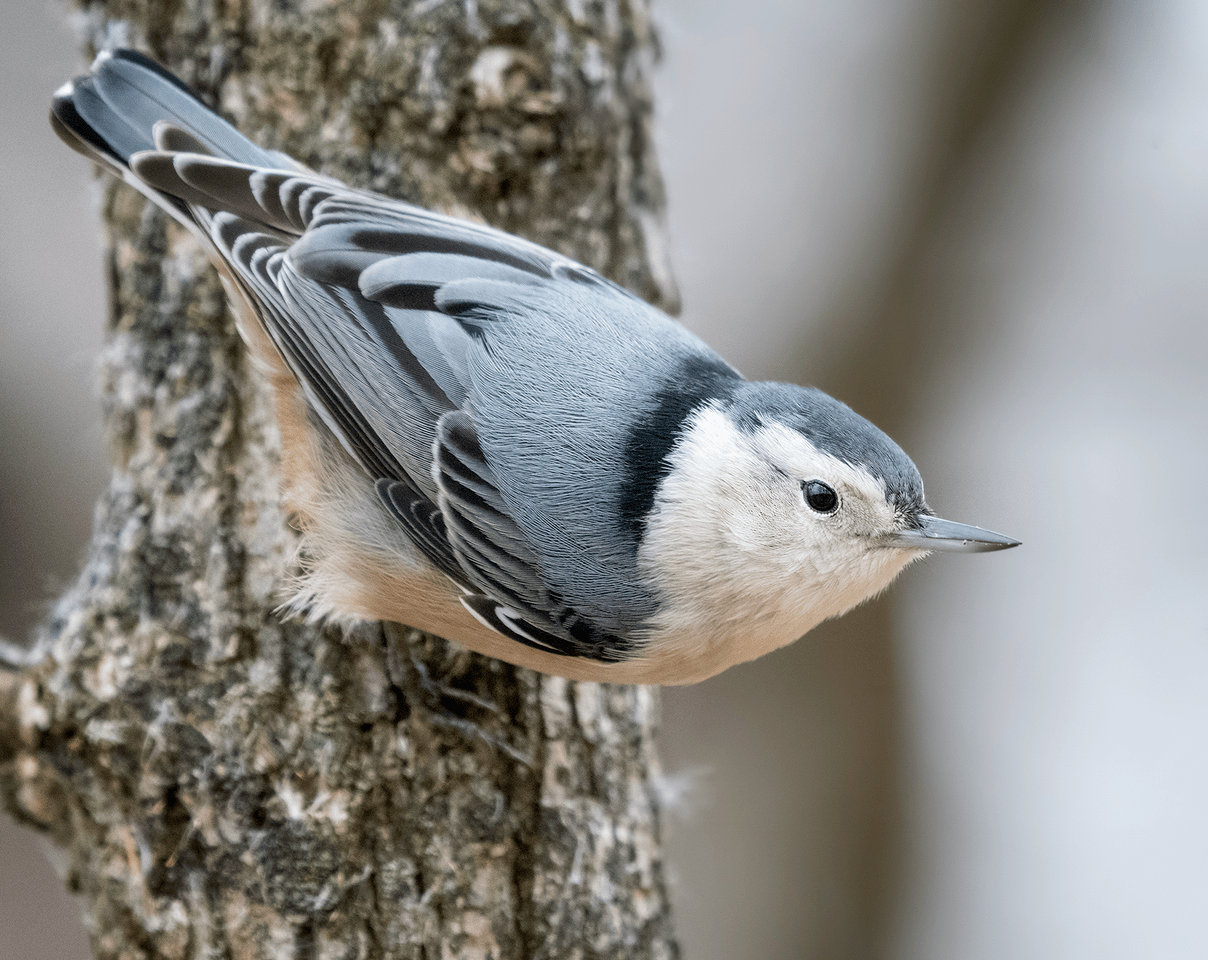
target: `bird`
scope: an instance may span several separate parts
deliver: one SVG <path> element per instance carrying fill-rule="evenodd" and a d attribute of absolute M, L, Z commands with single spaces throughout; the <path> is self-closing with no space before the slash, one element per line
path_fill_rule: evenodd
<path fill-rule="evenodd" d="M 515 235 L 350 186 L 248 140 L 169 70 L 136 50 L 100 52 L 88 74 L 67 83 L 52 96 L 51 126 L 68 145 L 137 189 L 198 237 L 217 269 L 254 366 L 273 386 L 282 438 L 282 499 L 302 530 L 304 567 L 282 612 L 325 622 L 393 621 L 424 630 L 501 661 L 574 680 L 671 685 L 693 683 L 784 646 L 884 589 L 906 565 L 932 551 L 989 552 L 1019 545 L 1009 536 L 939 518 L 927 504 L 919 471 L 904 451 L 877 427 L 820 389 L 747 380 L 686 327 L 586 266 Z"/>

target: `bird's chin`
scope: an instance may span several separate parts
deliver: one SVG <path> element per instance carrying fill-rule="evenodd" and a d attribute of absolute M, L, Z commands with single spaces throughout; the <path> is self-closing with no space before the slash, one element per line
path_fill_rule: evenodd
<path fill-rule="evenodd" d="M 825 600 L 819 602 L 819 591 L 815 592 L 811 604 L 812 623 L 807 624 L 809 629 L 823 620 L 840 616 L 861 603 L 876 596 L 886 589 L 908 564 L 926 555 L 926 551 L 912 546 L 906 546 L 887 549 L 885 544 L 878 543 L 844 565 L 843 570 L 828 578 L 832 584 L 843 584 L 840 588 L 826 591 Z"/>

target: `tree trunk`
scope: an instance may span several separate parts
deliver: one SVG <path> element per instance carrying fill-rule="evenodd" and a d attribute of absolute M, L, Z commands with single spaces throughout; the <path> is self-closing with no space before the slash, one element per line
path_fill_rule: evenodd
<path fill-rule="evenodd" d="M 368 624 L 349 636 L 276 617 L 297 541 L 277 503 L 278 441 L 271 396 L 249 365 L 224 306 L 220 285 L 189 236 L 126 186 L 105 185 L 111 294 L 109 342 L 103 360 L 103 399 L 114 467 L 82 573 L 38 633 L 30 666 L 5 678 L 0 705 L 0 782 L 9 811 L 68 849 L 70 886 L 89 897 L 94 954 L 102 958 L 528 958 L 675 957 L 661 849 L 653 736 L 657 691 L 554 680 L 469 653 L 396 624 Z M 645 0 L 319 0 L 111 0 L 82 6 L 87 45 L 137 45 L 182 75 L 255 139 L 347 181 L 443 210 L 467 212 L 575 256 L 664 307 L 675 305 L 661 230 L 662 192 L 652 153 L 650 69 L 657 49 Z"/>

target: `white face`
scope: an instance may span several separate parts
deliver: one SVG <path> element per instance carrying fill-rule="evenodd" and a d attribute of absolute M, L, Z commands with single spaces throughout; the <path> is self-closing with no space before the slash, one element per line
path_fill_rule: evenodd
<path fill-rule="evenodd" d="M 879 539 L 897 528 L 898 520 L 879 479 L 822 451 L 796 431 L 772 422 L 750 434 L 736 428 L 727 416 L 711 408 L 697 413 L 672 458 L 672 467 L 649 521 L 640 559 L 664 588 L 664 604 L 656 621 L 665 632 L 692 630 L 730 644 L 738 632 L 753 651 L 744 660 L 799 637 L 822 620 L 838 615 L 884 588 L 907 563 L 923 552 L 885 547 Z"/>

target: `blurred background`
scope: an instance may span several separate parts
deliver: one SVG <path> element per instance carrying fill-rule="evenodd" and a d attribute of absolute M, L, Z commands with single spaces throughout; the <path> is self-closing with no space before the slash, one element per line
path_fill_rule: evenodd
<path fill-rule="evenodd" d="M 882 958 L 893 960 L 1084 960 L 1208 957 L 1208 516 L 1203 485 L 1208 459 L 1208 0 L 846 0 L 655 0 L 665 51 L 658 77 L 658 129 L 685 320 L 749 376 L 816 383 L 883 426 L 916 458 L 937 512 L 1020 537 L 1025 546 L 998 556 L 939 556 L 911 567 L 886 596 L 780 652 L 693 688 L 667 690 L 662 747 L 669 791 L 678 797 L 668 828 L 679 927 L 687 960 Z M 57 143 L 44 121 L 48 94 L 80 67 L 65 13 L 51 0 L 8 0 L 0 52 L 0 530 L 0 634 L 23 637 L 57 584 L 72 578 L 105 470 L 92 371 L 104 321 L 96 192 L 85 164 Z M 86 935 L 40 840 L 0 815 L 0 959 L 67 960 L 88 956 Z"/>

